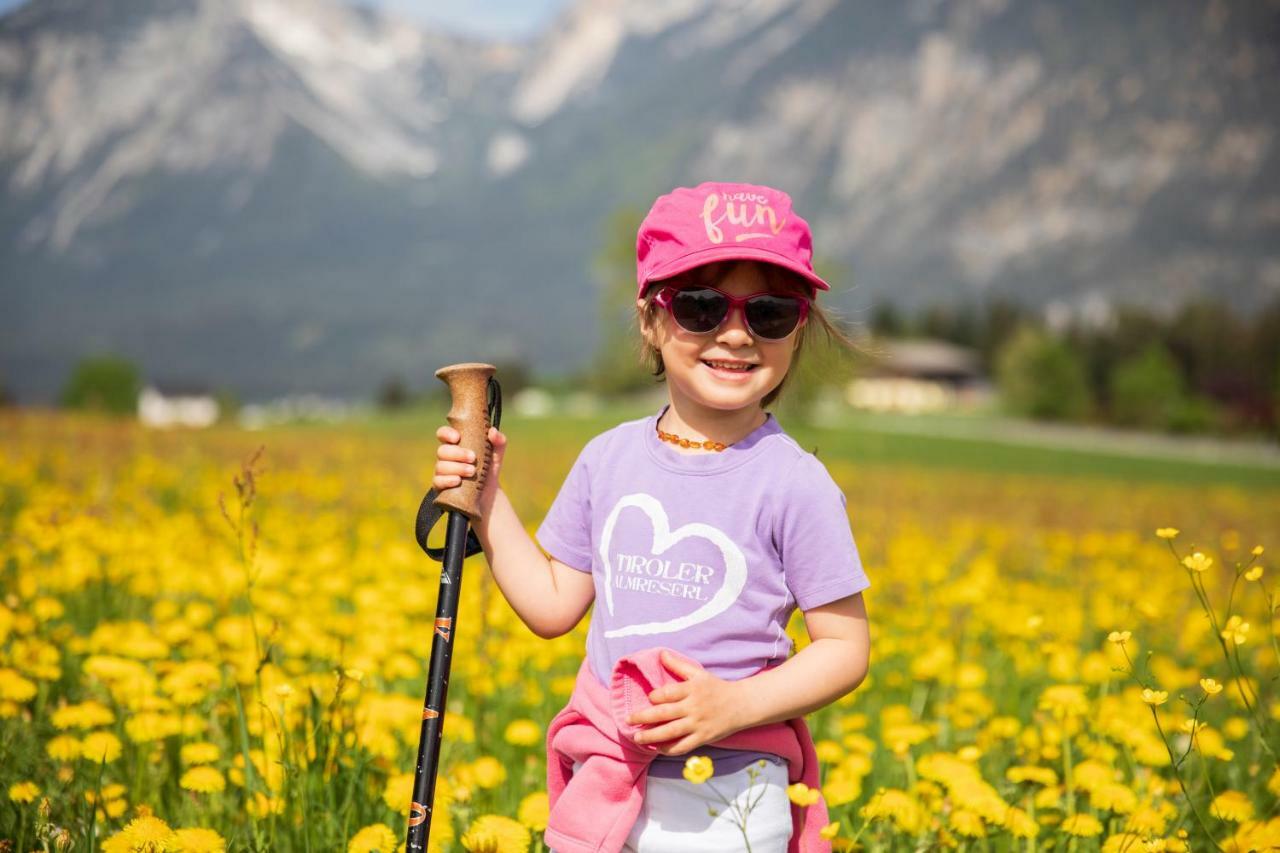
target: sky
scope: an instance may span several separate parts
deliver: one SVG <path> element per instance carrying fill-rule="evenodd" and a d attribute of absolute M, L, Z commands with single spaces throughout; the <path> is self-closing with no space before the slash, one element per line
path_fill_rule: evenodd
<path fill-rule="evenodd" d="M 547 25 L 569 0 L 487 0 L 481 3 L 459 3 L 454 0 L 343 0 L 345 2 L 384 7 L 432 26 L 437 26 L 445 30 L 473 35 L 505 37 L 521 37 L 531 35 Z M 0 14 L 22 4 L 28 0 L 0 0 Z M 87 3 L 101 0 L 83 0 Z"/>
<path fill-rule="evenodd" d="M 567 0 L 486 0 L 480 3 L 460 3 L 449 0 L 344 0 L 374 6 L 381 6 L 424 22 L 467 34 L 515 37 L 531 35 L 550 23 L 557 12 L 567 5 Z"/>

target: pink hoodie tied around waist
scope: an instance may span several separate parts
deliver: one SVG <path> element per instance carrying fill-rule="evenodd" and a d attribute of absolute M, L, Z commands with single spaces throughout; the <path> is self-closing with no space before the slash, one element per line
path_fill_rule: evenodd
<path fill-rule="evenodd" d="M 633 713 L 652 706 L 647 694 L 660 686 L 680 680 L 660 663 L 660 648 L 650 648 L 617 660 L 608 688 L 595 678 L 584 659 L 568 704 L 553 718 L 547 733 L 547 784 L 550 812 L 544 840 L 556 853 L 614 853 L 621 850 L 641 810 L 650 762 L 658 755 L 657 744 L 635 744 L 634 735 L 644 727 L 628 725 L 625 720 Z M 812 739 L 803 717 L 740 731 L 709 745 L 777 754 L 788 762 L 788 780 L 819 788 L 819 768 Z M 829 822 L 825 802 L 820 798 L 806 809 L 791 803 L 793 829 L 787 853 L 830 853 L 832 844 L 818 833 Z M 572 769 L 575 762 L 582 762 L 576 774 Z M 667 653 L 688 659 L 669 649 Z"/>

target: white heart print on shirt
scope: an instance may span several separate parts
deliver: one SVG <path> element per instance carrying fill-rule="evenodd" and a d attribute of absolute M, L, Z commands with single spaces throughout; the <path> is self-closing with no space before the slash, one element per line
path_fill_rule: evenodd
<path fill-rule="evenodd" d="M 603 635 L 608 638 L 676 632 L 706 621 L 727 610 L 737 599 L 745 585 L 747 577 L 746 559 L 741 549 L 718 528 L 704 523 L 690 523 L 672 531 L 665 509 L 657 499 L 644 492 L 622 497 L 607 517 L 602 533 L 600 552 L 603 562 L 606 606 L 610 615 L 614 613 L 613 590 L 614 568 L 610 559 L 610 548 L 615 526 L 622 511 L 628 508 L 638 508 L 650 518 L 653 528 L 652 554 L 657 557 L 685 538 L 698 537 L 708 540 L 719 549 L 724 558 L 725 576 L 721 588 L 702 606 L 688 614 L 664 621 L 639 623 L 611 629 Z"/>

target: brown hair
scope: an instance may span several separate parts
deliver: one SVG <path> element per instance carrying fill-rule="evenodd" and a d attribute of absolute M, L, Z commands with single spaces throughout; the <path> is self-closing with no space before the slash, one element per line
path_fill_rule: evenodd
<path fill-rule="evenodd" d="M 815 327 L 825 333 L 827 342 L 842 346 L 851 351 L 859 351 L 859 345 L 839 326 L 839 318 L 823 309 L 814 297 L 813 288 L 806 279 L 782 267 L 770 263 L 734 260 L 703 265 L 666 279 L 650 282 L 645 290 L 642 306 L 637 306 L 636 320 L 639 329 L 644 325 L 654 326 L 660 306 L 653 300 L 662 286 L 673 285 L 681 287 L 715 285 L 725 278 L 737 263 L 758 263 L 769 289 L 787 293 L 797 293 L 812 298 L 807 322 L 798 330 L 791 367 L 784 379 L 761 400 L 761 407 L 768 407 L 779 397 L 809 340 L 816 332 Z M 642 360 L 655 378 L 662 378 L 666 372 L 660 350 L 646 341 L 643 345 Z"/>

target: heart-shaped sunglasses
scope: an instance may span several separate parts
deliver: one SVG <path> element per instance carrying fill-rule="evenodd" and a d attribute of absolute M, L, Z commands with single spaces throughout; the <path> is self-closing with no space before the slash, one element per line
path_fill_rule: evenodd
<path fill-rule="evenodd" d="M 751 335 L 762 340 L 777 341 L 787 338 L 806 318 L 810 303 L 806 298 L 796 295 L 760 292 L 742 296 L 734 296 L 710 286 L 686 288 L 667 286 L 659 290 L 653 301 L 667 310 L 680 328 L 693 334 L 708 334 L 717 331 L 727 318 L 731 310 L 740 309 Z"/>

